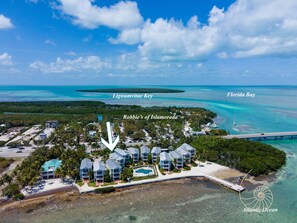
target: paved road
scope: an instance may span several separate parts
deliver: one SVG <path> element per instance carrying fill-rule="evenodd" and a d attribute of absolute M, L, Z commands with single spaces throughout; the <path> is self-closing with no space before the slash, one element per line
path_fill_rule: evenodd
<path fill-rule="evenodd" d="M 33 147 L 22 147 L 26 149 L 20 150 L 17 148 L 10 148 L 6 146 L 3 147 L 0 147 L 0 157 L 9 158 L 23 157 L 27 157 L 34 151 Z M 21 153 L 17 153 L 17 151 L 21 151 Z"/>
<path fill-rule="evenodd" d="M 264 133 L 246 134 L 231 135 L 223 136 L 223 138 L 228 138 L 226 139 L 235 138 L 248 139 L 255 138 L 276 137 L 280 137 L 293 136 L 297 136 L 297 131 L 293 131 L 291 132 L 280 132 Z"/>

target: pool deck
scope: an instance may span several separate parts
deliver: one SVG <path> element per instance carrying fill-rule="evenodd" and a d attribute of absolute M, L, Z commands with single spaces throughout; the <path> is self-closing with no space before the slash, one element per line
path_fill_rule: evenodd
<path fill-rule="evenodd" d="M 166 181 L 185 178 L 198 177 L 204 177 L 216 183 L 224 186 L 228 188 L 237 192 L 240 192 L 246 189 L 240 185 L 232 183 L 228 181 L 212 176 L 212 172 L 213 173 L 219 170 L 222 170 L 227 167 L 222 166 L 214 163 L 210 163 L 208 162 L 206 163 L 199 163 L 203 165 L 204 166 L 191 167 L 191 170 L 187 171 L 183 171 L 179 173 L 174 173 L 163 175 L 160 172 L 157 166 L 156 167 L 158 174 L 159 175 L 155 178 L 129 182 L 125 183 L 120 183 L 113 185 L 97 187 L 98 188 L 110 187 L 121 188 L 140 185 L 143 184 Z M 93 187 L 89 187 L 86 183 L 81 187 L 75 184 L 78 189 L 81 193 L 86 193 L 94 191 L 97 188 Z"/>

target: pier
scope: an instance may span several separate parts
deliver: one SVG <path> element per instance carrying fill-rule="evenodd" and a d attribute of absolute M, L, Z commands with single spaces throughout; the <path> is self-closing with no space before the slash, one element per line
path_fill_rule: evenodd
<path fill-rule="evenodd" d="M 293 139 L 297 139 L 297 131 L 294 131 L 290 132 L 280 132 L 262 133 L 247 134 L 229 135 L 223 136 L 223 138 L 229 139 L 236 138 L 249 140 L 254 141 L 272 140 L 276 140 Z"/>

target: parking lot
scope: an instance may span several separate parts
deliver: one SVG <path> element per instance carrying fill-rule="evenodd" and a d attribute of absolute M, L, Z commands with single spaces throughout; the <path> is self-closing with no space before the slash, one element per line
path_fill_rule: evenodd
<path fill-rule="evenodd" d="M 4 147 L 0 147 L 0 157 L 8 158 L 23 157 L 27 157 L 29 156 L 31 152 L 33 152 L 35 147 L 26 147 L 28 146 L 22 147 L 18 147 L 12 148 L 5 146 Z"/>

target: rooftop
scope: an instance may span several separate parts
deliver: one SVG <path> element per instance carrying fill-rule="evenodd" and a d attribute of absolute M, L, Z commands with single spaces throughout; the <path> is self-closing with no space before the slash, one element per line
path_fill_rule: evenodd
<path fill-rule="evenodd" d="M 135 148 L 131 147 L 127 149 L 130 154 L 139 154 L 139 150 Z"/>
<path fill-rule="evenodd" d="M 155 153 L 160 154 L 161 152 L 161 148 L 159 147 L 153 147 L 151 153 Z"/>
<path fill-rule="evenodd" d="M 62 161 L 58 159 L 54 159 L 47 161 L 42 165 L 42 169 L 45 171 L 49 171 L 50 170 L 54 171 L 59 167 L 61 166 Z"/>
<path fill-rule="evenodd" d="M 122 156 L 124 156 L 129 155 L 127 151 L 119 148 L 116 148 L 114 151 Z"/>
<path fill-rule="evenodd" d="M 112 159 L 108 159 L 106 162 L 106 165 L 108 169 L 114 169 L 118 168 L 121 169 L 121 167 L 116 161 Z"/>
<path fill-rule="evenodd" d="M 92 169 L 92 161 L 90 159 L 86 158 L 81 161 L 80 169 L 84 169 L 87 168 L 88 169 Z"/>
<path fill-rule="evenodd" d="M 170 151 L 169 153 L 173 159 L 182 159 L 183 158 L 182 155 L 181 156 L 178 152 L 174 151 Z"/>
<path fill-rule="evenodd" d="M 141 146 L 140 149 L 141 153 L 150 153 L 150 149 L 146 146 Z"/>
<path fill-rule="evenodd" d="M 160 155 L 160 161 L 171 161 L 171 159 L 169 153 L 165 152 L 162 152 Z"/>
<path fill-rule="evenodd" d="M 104 162 L 99 159 L 95 159 L 93 165 L 93 171 L 103 170 L 104 172 L 105 168 L 106 170 Z"/>
<path fill-rule="evenodd" d="M 120 160 L 124 159 L 121 155 L 116 152 L 112 153 L 109 155 L 110 160 L 111 159 L 116 160 Z"/>
<path fill-rule="evenodd" d="M 196 149 L 194 148 L 190 145 L 186 143 L 184 143 L 179 147 L 181 147 L 187 150 L 187 151 L 191 151 Z"/>

